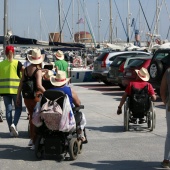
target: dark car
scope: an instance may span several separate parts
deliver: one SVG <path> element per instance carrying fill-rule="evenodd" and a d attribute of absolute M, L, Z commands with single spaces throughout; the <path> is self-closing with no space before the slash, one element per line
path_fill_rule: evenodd
<path fill-rule="evenodd" d="M 112 83 L 117 84 L 123 89 L 126 87 L 122 84 L 121 80 L 121 76 L 122 78 L 124 70 L 125 66 L 126 59 L 127 60 L 129 59 L 127 58 L 136 57 L 146 57 L 150 56 L 150 53 L 135 51 L 130 52 L 132 53 L 127 53 L 123 55 L 120 55 L 117 57 L 115 59 L 110 65 L 108 74 L 107 75 L 107 80 Z"/>
<path fill-rule="evenodd" d="M 169 66 L 170 68 L 170 43 L 167 43 L 160 46 L 160 47 L 154 54 L 149 67 L 148 70 L 148 71 L 150 75 L 150 79 L 149 81 L 155 89 L 158 94 L 159 94 L 161 81 L 164 73 Z"/>
<path fill-rule="evenodd" d="M 123 75 L 124 76 L 119 77 L 121 80 L 122 85 L 125 87 L 132 81 L 135 80 L 137 75 L 135 71 L 136 69 L 140 70 L 143 67 L 147 69 L 148 69 L 149 66 L 152 58 L 152 56 L 148 56 L 150 57 L 140 58 L 130 58 L 129 63 L 124 70 Z"/>

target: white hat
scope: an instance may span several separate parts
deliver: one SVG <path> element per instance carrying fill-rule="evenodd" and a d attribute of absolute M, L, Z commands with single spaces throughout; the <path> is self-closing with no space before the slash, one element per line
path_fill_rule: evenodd
<path fill-rule="evenodd" d="M 56 76 L 51 76 L 50 79 L 52 85 L 57 86 L 62 86 L 67 83 L 70 79 L 71 78 L 66 78 L 66 72 L 64 71 L 58 70 L 56 74 Z"/>
<path fill-rule="evenodd" d="M 55 54 L 57 58 L 57 59 L 62 60 L 64 60 L 64 53 L 60 50 L 58 50 Z"/>
<path fill-rule="evenodd" d="M 35 64 L 39 64 L 43 62 L 44 58 L 45 57 L 41 55 L 41 53 L 40 49 L 34 49 L 33 48 L 32 53 L 31 55 L 28 55 L 28 61 L 29 59 L 30 63 Z"/>
<path fill-rule="evenodd" d="M 139 70 L 135 70 L 140 79 L 142 79 L 144 81 L 148 81 L 150 77 L 150 76 L 146 68 L 143 67 Z"/>

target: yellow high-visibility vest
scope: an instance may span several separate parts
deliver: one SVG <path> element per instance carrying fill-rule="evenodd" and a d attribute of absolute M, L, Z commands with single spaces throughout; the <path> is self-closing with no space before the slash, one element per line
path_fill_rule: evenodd
<path fill-rule="evenodd" d="M 0 63 L 0 94 L 17 94 L 18 88 L 20 82 L 20 78 L 18 77 L 17 72 L 18 60 L 12 60 L 12 62 L 7 61 L 9 60 L 5 60 L 1 62 Z"/>

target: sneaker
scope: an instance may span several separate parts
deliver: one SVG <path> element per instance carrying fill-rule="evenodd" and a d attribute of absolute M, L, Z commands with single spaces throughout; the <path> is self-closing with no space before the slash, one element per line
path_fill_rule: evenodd
<path fill-rule="evenodd" d="M 2 112 L 1 114 L 0 112 L 0 122 L 3 122 Z"/>
<path fill-rule="evenodd" d="M 14 137 L 18 137 L 18 131 L 16 129 L 15 125 L 13 123 L 10 127 L 12 134 L 13 132 Z"/>
<path fill-rule="evenodd" d="M 31 138 L 28 144 L 28 146 L 32 146 L 33 144 L 33 142 Z"/>
<path fill-rule="evenodd" d="M 33 146 L 29 149 L 34 150 L 35 150 L 35 145 L 32 145 Z"/>
<path fill-rule="evenodd" d="M 170 163 L 168 162 L 164 162 L 164 160 L 161 164 L 161 167 L 164 168 L 168 168 L 169 170 L 170 166 Z"/>
<path fill-rule="evenodd" d="M 14 137 L 13 133 L 11 132 L 10 131 L 10 136 L 13 137 Z"/>

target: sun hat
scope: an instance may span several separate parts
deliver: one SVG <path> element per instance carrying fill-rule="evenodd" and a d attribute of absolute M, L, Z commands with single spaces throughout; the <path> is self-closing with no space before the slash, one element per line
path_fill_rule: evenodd
<path fill-rule="evenodd" d="M 56 74 L 56 76 L 51 76 L 50 79 L 51 84 L 55 86 L 62 86 L 67 83 L 70 79 L 71 78 L 66 78 L 66 72 L 64 71 L 58 70 Z"/>
<path fill-rule="evenodd" d="M 12 46 L 8 45 L 7 47 L 6 45 L 5 53 L 8 54 L 10 50 L 11 51 L 14 53 L 14 46 Z"/>
<path fill-rule="evenodd" d="M 40 49 L 32 49 L 31 55 L 28 55 L 28 61 L 29 59 L 30 63 L 35 64 L 39 64 L 43 62 L 44 58 L 45 57 L 41 55 L 41 53 Z"/>
<path fill-rule="evenodd" d="M 47 70 L 43 76 L 44 79 L 50 79 L 50 77 L 54 75 L 54 72 L 52 70 L 48 70 L 48 72 Z"/>
<path fill-rule="evenodd" d="M 62 60 L 64 60 L 64 53 L 60 50 L 58 50 L 55 54 L 57 58 L 57 59 Z"/>
<path fill-rule="evenodd" d="M 139 70 L 136 69 L 135 72 L 137 73 L 138 77 L 144 81 L 148 81 L 150 77 L 150 76 L 146 68 L 143 67 Z"/>

